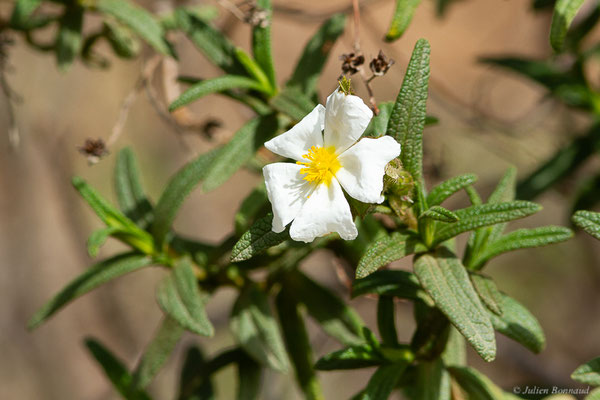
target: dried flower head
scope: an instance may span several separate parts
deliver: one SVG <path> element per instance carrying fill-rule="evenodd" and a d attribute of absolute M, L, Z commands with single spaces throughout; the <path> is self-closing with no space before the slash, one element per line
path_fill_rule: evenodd
<path fill-rule="evenodd" d="M 95 139 L 88 138 L 81 147 L 78 148 L 81 153 L 85 155 L 89 163 L 94 164 L 98 162 L 101 158 L 108 154 L 105 142 L 101 138 Z"/>
<path fill-rule="evenodd" d="M 365 59 L 362 54 L 353 53 L 343 54 L 339 58 L 342 60 L 342 70 L 343 74 L 347 74 L 352 75 L 356 73 L 360 70 L 360 66 L 364 64 Z"/>
<path fill-rule="evenodd" d="M 383 76 L 395 62 L 393 59 L 388 59 L 385 55 L 381 49 L 378 55 L 376 58 L 373 58 L 369 65 L 372 72 L 375 76 Z"/>

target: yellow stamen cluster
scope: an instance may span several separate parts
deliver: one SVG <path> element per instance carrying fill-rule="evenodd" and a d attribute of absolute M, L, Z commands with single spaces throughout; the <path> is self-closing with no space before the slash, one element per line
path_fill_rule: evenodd
<path fill-rule="evenodd" d="M 336 172 L 342 167 L 335 153 L 335 147 L 320 147 L 312 146 L 307 153 L 302 157 L 308 160 L 307 162 L 298 161 L 296 164 L 303 165 L 307 168 L 301 168 L 300 173 L 305 175 L 304 180 L 318 184 L 324 183 L 329 185 Z"/>

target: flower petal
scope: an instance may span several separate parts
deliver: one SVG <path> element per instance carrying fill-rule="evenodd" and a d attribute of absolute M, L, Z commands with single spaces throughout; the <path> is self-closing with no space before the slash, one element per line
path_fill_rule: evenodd
<path fill-rule="evenodd" d="M 273 231 L 278 233 L 283 231 L 286 225 L 290 223 L 299 213 L 301 209 L 314 187 L 304 180 L 300 172 L 302 166 L 291 163 L 273 163 L 263 167 L 263 173 L 265 180 L 268 197 L 271 202 L 274 216 L 272 226 Z"/>
<path fill-rule="evenodd" d="M 338 158 L 342 167 L 335 175 L 346 192 L 352 197 L 362 202 L 369 203 L 381 203 L 385 199 L 382 195 L 384 170 L 387 163 L 400 155 L 400 144 L 393 138 L 389 136 L 385 136 L 376 139 L 370 138 L 363 138 L 356 144 L 340 155 Z"/>
<path fill-rule="evenodd" d="M 336 90 L 327 99 L 325 115 L 324 138 L 325 147 L 334 146 L 338 155 L 347 149 L 358 140 L 365 130 L 369 123 L 373 114 L 369 107 L 365 105 L 361 98 L 353 95 L 346 95 L 338 90 Z"/>
<path fill-rule="evenodd" d="M 292 128 L 286 132 L 266 142 L 265 147 L 274 153 L 285 157 L 294 159 L 299 161 L 303 160 L 302 155 L 306 154 L 312 146 L 323 147 L 323 137 L 322 132 L 324 127 L 325 107 L 319 104 L 314 109 Z"/>
<path fill-rule="evenodd" d="M 337 180 L 333 179 L 329 185 L 323 184 L 318 185 L 304 204 L 300 212 L 296 217 L 293 222 L 290 229 L 290 235 L 292 239 L 297 241 L 312 242 L 316 237 L 320 237 L 333 232 L 338 232 L 342 239 L 349 240 L 355 239 L 357 235 L 357 230 L 354 224 L 349 205 Z"/>

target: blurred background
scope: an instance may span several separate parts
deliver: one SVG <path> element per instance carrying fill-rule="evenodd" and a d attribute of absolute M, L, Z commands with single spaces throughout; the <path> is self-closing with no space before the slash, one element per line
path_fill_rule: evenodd
<path fill-rule="evenodd" d="M 114 399 L 118 397 L 82 344 L 88 335 L 100 339 L 130 367 L 134 365 L 159 324 L 161 313 L 154 300 L 154 288 L 165 272 L 148 268 L 105 285 L 71 304 L 34 332 L 26 331 L 27 319 L 49 298 L 93 262 L 86 253 L 86 237 L 101 224 L 69 184 L 73 175 L 83 176 L 107 198 L 113 199 L 112 178 L 116 151 L 130 144 L 138 156 L 147 191 L 155 201 L 170 176 L 192 157 L 227 140 L 251 115 L 249 110 L 223 97 L 213 95 L 196 102 L 181 116 L 196 126 L 214 125 L 208 136 L 199 129 L 177 129 L 158 114 L 143 91 L 133 101 L 122 132 L 105 158 L 93 166 L 77 151 L 87 138 L 108 138 L 116 125 L 124 102 L 140 77 L 142 60 L 124 61 L 114 58 L 107 70 L 91 69 L 77 62 L 67 74 L 58 72 L 53 56 L 34 51 L 15 35 L 13 45 L 5 46 L 4 75 L 21 102 L 14 102 L 14 123 L 18 128 L 18 146 L 5 95 L 0 98 L 0 399 Z M 425 130 L 427 180 L 432 183 L 460 173 L 475 172 L 479 177 L 478 190 L 487 195 L 509 165 L 516 165 L 523 177 L 577 134 L 589 121 L 587 117 L 546 98 L 545 89 L 515 75 L 476 62 L 480 56 L 512 54 L 546 58 L 551 53 L 548 36 L 551 12 L 533 12 L 529 1 L 461 1 L 451 6 L 443 19 L 436 18 L 433 2 L 423 1 L 404 37 L 390 45 L 382 40 L 394 7 L 393 0 L 364 1 L 360 31 L 361 48 L 368 60 L 382 50 L 397 62 L 386 75 L 372 83 L 377 101 L 395 100 L 414 43 L 421 37 L 430 40 L 432 51 L 431 84 L 428 113 L 439 118 L 440 123 Z M 580 232 L 571 241 L 541 249 L 511 253 L 494 260 L 486 269 L 502 289 L 520 301 L 537 316 L 547 335 L 547 349 L 538 356 L 499 335 L 497 361 L 487 365 L 471 352 L 469 361 L 505 389 L 528 383 L 565 387 L 579 387 L 568 376 L 579 365 L 600 354 L 600 264 L 600 244 Z M 274 0 L 273 40 L 276 69 L 281 82 L 290 75 L 306 41 L 326 18 L 338 11 L 351 12 L 351 0 Z M 260 178 L 242 170 L 220 188 L 208 194 L 193 193 L 184 204 L 175 225 L 179 232 L 216 244 L 233 230 L 233 216 L 242 200 Z M 226 327 L 234 293 L 223 289 L 209 303 L 208 310 L 217 332 L 212 340 L 187 335 L 149 390 L 158 399 L 174 399 L 182 354 L 189 343 L 200 343 L 209 355 L 234 343 Z M 525 221 L 510 226 L 569 225 L 571 182 L 564 182 L 538 198 L 545 210 Z M 346 399 L 365 385 L 372 371 L 320 373 L 327 399 Z M 302 269 L 349 300 L 349 291 L 336 274 L 336 259 L 324 250 L 306 260 Z M 210 78 L 220 74 L 184 37 L 173 36 L 180 59 L 181 74 Z M 337 42 L 320 83 L 322 101 L 335 87 L 341 64 L 337 56 L 352 51 L 352 24 L 349 18 L 345 35 Z M 300 399 L 291 377 L 268 372 L 264 378 L 263 399 Z M 216 24 L 238 45 L 249 49 L 249 28 L 220 7 Z M 414 326 L 409 303 L 398 303 L 398 328 L 401 339 L 409 340 Z M 309 328 L 317 357 L 340 347 L 314 326 Z M 351 302 L 370 326 L 375 326 L 375 301 L 365 297 Z M 233 370 L 219 373 L 216 385 L 222 399 L 234 398 Z M 6 21 L 13 6 L 10 2 L 0 2 L 0 18 Z M 110 241 L 101 251 L 100 257 L 115 253 L 120 245 Z M 600 164 L 596 158 L 583 165 L 582 174 Z M 367 100 L 365 89 L 356 81 L 357 93 Z M 457 195 L 453 206 L 465 205 L 467 200 Z M 399 262 L 393 267 L 408 268 L 409 262 Z M 598 78 L 598 71 L 591 70 L 591 80 Z M 160 93 L 178 89 L 172 84 Z M 169 63 L 161 66 L 169 77 Z"/>

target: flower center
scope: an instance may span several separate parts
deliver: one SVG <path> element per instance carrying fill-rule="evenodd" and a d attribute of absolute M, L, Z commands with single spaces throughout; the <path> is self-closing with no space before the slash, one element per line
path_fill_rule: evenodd
<path fill-rule="evenodd" d="M 309 149 L 308 153 L 302 156 L 308 161 L 304 162 L 298 161 L 297 164 L 306 166 L 300 170 L 300 174 L 305 174 L 304 180 L 317 184 L 326 183 L 328 186 L 337 171 L 342 167 L 335 153 L 335 147 L 319 147 L 313 146 Z"/>

